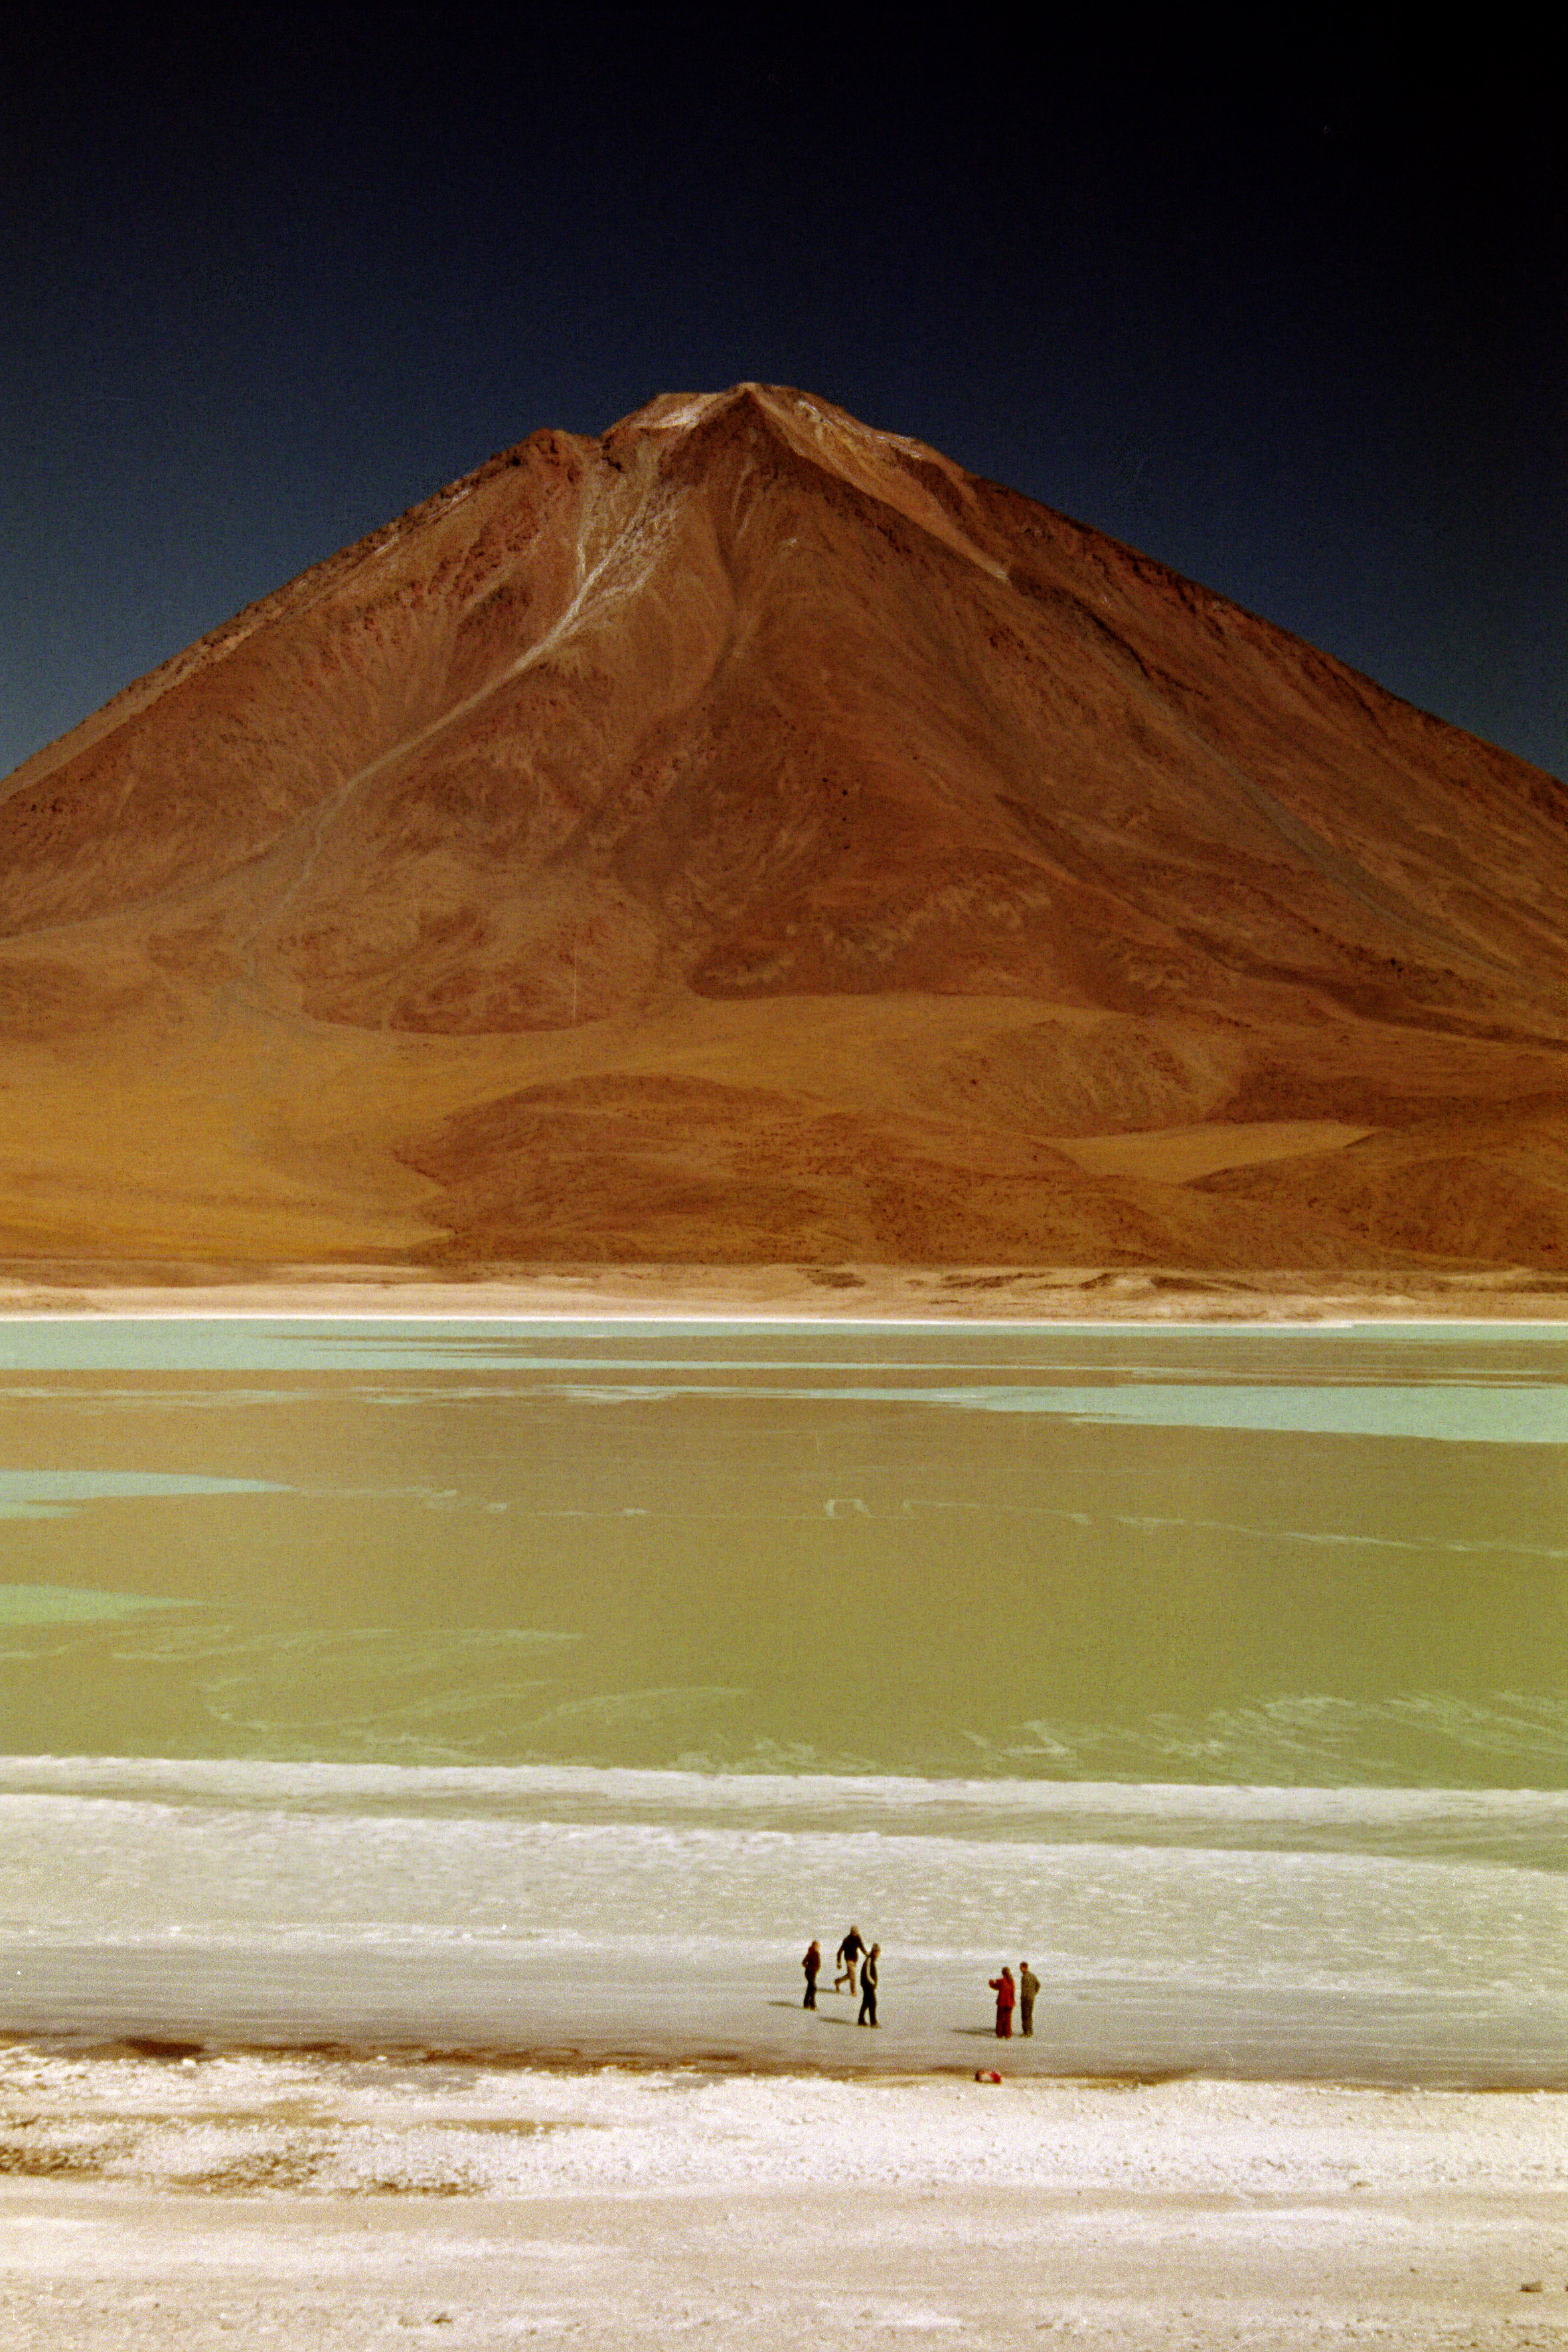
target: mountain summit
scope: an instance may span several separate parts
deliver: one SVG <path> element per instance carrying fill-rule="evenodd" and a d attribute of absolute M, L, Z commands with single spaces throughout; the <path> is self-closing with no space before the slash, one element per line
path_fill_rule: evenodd
<path fill-rule="evenodd" d="M 17 1116 L 0 1151 L 0 1220 L 8 1255 L 531 1261 L 643 1259 L 1160 1264 L 1205 1268 L 1568 1264 L 1568 791 L 1135 552 L 802 392 L 748 383 L 716 395 L 661 397 L 595 440 L 542 431 L 240 615 L 123 694 L 0 786 L 0 1027 Z"/>

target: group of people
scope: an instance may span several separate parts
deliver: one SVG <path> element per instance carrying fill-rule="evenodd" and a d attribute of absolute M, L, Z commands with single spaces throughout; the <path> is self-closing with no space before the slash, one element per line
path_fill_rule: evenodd
<path fill-rule="evenodd" d="M 1018 1977 L 1016 1980 L 1009 1967 L 1004 1966 L 998 1978 L 987 1980 L 995 1996 L 995 2037 L 1001 2039 L 1012 2038 L 1014 2012 L 1016 2008 L 1021 2036 L 1032 2036 L 1034 2004 L 1039 1990 L 1039 1980 L 1026 1959 L 1021 1964 Z"/>
<path fill-rule="evenodd" d="M 840 1944 L 836 1956 L 838 1971 L 834 1979 L 835 1991 L 847 1985 L 850 1998 L 856 1995 L 858 1968 L 860 2000 L 857 2024 L 875 2028 L 878 2024 L 877 2010 L 879 1943 L 867 1947 L 857 1926 L 851 1925 Z M 802 1959 L 805 1981 L 804 2008 L 816 2010 L 817 1979 L 823 1965 L 820 1943 L 814 1938 Z"/>
<path fill-rule="evenodd" d="M 866 1945 L 857 1926 L 849 1927 L 835 1955 L 838 1971 L 832 1985 L 835 1991 L 847 1985 L 851 1999 L 857 1994 L 857 1969 L 859 1973 L 860 2006 L 857 2024 L 877 2027 L 877 2009 L 879 1944 Z M 1026 1959 L 1022 1962 L 1016 1979 L 1009 1966 L 1004 1966 L 999 1976 L 987 1981 L 995 1997 L 995 2038 L 1011 2039 L 1015 2012 L 1018 2018 L 1020 2035 L 1032 2038 L 1034 2006 L 1041 1985 Z M 817 1980 L 824 1965 L 819 1940 L 813 1938 L 801 1962 L 805 1982 L 804 2008 L 816 2009 Z"/>

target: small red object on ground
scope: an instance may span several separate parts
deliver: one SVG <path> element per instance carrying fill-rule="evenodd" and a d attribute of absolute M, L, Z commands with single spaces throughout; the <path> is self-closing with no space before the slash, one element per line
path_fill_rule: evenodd
<path fill-rule="evenodd" d="M 978 2082 L 999 2084 L 1003 2079 L 998 2072 L 993 2070 L 976 2069 L 974 2079 Z"/>

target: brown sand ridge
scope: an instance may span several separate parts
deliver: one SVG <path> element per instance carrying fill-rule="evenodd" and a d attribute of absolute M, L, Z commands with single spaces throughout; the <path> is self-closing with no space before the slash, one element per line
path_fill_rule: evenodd
<path fill-rule="evenodd" d="M 1129 550 L 801 393 L 748 384 L 717 396 L 660 398 L 595 441 L 544 431 L 258 604 L 127 692 L 0 785 L 0 1257 L 12 1263 L 426 1267 L 673 1265 L 1181 1268 L 1202 1274 L 1568 1271 L 1568 790 Z"/>

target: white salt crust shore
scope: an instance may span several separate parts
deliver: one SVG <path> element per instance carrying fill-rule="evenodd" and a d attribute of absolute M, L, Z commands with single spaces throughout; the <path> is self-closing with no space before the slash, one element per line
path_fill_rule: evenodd
<path fill-rule="evenodd" d="M 1568 1322 L 1568 1278 L 1518 1267 L 1441 1274 L 1420 1268 L 1373 1272 L 1268 1270 L 1225 1275 L 1143 1268 L 658 1264 L 454 1268 L 439 1276 L 419 1267 L 151 1265 L 100 1262 L 0 1262 L 0 1316 L 227 1316 L 796 1320 L 810 1322 L 985 1322 L 1328 1325 L 1360 1322 Z"/>
<path fill-rule="evenodd" d="M 1161 2084 L 723 2076 L 688 2071 L 544 2073 L 233 2056 L 197 2063 L 56 2056 L 14 2048 L 0 2062 L 0 2338 L 12 2352 L 253 2344 L 500 2346 L 548 2339 L 629 2347 L 683 2340 L 779 2348 L 842 2339 L 1005 2347 L 1056 2341 L 1134 2352 L 1215 2347 L 1541 2347 L 1568 2344 L 1568 2095 L 1374 2091 L 1189 2080 Z"/>

